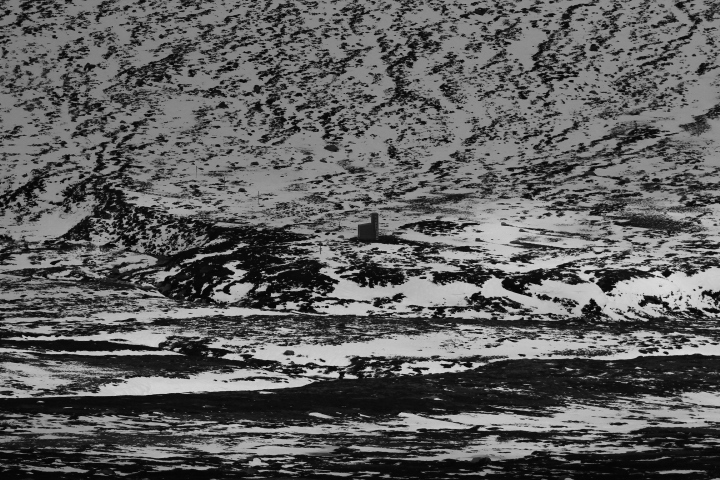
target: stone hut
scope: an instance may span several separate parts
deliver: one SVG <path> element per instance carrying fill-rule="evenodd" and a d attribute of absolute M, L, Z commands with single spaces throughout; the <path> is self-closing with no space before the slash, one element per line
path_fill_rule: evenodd
<path fill-rule="evenodd" d="M 373 213 L 370 215 L 371 223 L 359 224 L 358 227 L 358 239 L 362 241 L 377 241 L 379 234 L 379 213 Z"/>

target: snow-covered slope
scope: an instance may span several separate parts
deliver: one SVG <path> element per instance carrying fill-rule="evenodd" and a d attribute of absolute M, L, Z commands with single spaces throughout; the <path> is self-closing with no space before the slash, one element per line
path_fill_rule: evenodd
<path fill-rule="evenodd" d="M 296 2 L 104 1 L 2 2 L 0 21 L 0 215 L 3 273 L 70 278 L 105 278 L 153 286 L 172 298 L 309 312 L 499 317 L 525 315 L 685 316 L 718 313 L 718 192 L 720 92 L 717 43 L 720 9 L 712 2 L 587 1 L 520 2 Z M 366 245 L 352 239 L 371 211 L 379 211 L 384 235 L 381 243 Z M 126 269 L 102 258 L 130 258 L 138 252 L 160 259 Z M 72 263 L 66 257 L 80 241 L 97 260 Z"/>

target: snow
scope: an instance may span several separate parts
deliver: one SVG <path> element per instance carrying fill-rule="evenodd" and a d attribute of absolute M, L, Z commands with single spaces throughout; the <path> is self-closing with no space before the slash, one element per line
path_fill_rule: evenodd
<path fill-rule="evenodd" d="M 713 410 L 696 405 L 692 406 L 684 404 L 680 409 L 672 399 L 648 396 L 641 396 L 640 398 L 615 401 L 603 406 L 582 404 L 568 405 L 561 410 L 557 409 L 551 416 L 526 416 L 508 413 L 488 414 L 456 414 L 439 416 L 439 418 L 465 425 L 465 429 L 476 425 L 518 429 L 529 431 L 546 431 L 550 429 L 556 429 L 572 431 L 583 429 L 591 433 L 596 432 L 628 433 L 646 428 L 652 425 L 658 427 L 675 425 L 681 423 L 687 427 L 698 426 L 706 426 L 712 424 Z"/>
<path fill-rule="evenodd" d="M 334 417 L 327 415 L 315 412 L 310 412 L 308 415 L 313 417 L 327 419 L 334 419 Z"/>
<path fill-rule="evenodd" d="M 561 306 L 551 301 L 538 299 L 506 290 L 502 285 L 502 280 L 495 278 L 491 278 L 483 284 L 481 292 L 484 297 L 505 297 L 529 307 L 534 307 L 537 314 L 549 314 L 551 313 L 560 314 L 564 313 Z"/>
<path fill-rule="evenodd" d="M 436 285 L 429 280 L 413 277 L 401 285 L 376 286 L 372 288 L 365 288 L 352 281 L 340 278 L 332 293 L 333 297 L 358 301 L 369 301 L 379 297 L 392 297 L 398 294 L 404 294 L 404 299 L 396 304 L 400 306 L 411 305 L 422 305 L 426 306 L 441 305 L 445 306 L 464 305 L 464 298 L 477 292 L 479 288 L 472 284 L 457 282 L 446 285 Z M 334 313 L 329 309 L 327 313 Z"/>
<path fill-rule="evenodd" d="M 467 429 L 467 426 L 459 423 L 444 420 L 440 420 L 430 417 L 407 413 L 399 413 L 398 416 L 402 418 L 400 425 L 394 424 L 387 425 L 391 428 L 397 428 L 400 426 L 406 429 L 415 430 L 419 428 L 430 429 Z"/>
<path fill-rule="evenodd" d="M 684 403 L 689 404 L 693 404 L 698 406 L 713 407 L 720 408 L 720 394 L 717 392 L 688 392 L 681 395 Z"/>
<path fill-rule="evenodd" d="M 311 380 L 298 378 L 289 378 L 284 376 L 270 377 L 263 371 L 245 370 L 239 374 L 235 372 L 228 373 L 205 372 L 185 378 L 147 377 L 135 377 L 116 385 L 105 385 L 94 395 L 105 396 L 134 395 L 138 396 L 177 393 L 229 391 L 256 390 L 296 387 L 308 384 Z M 267 379 L 248 378 L 254 376 L 260 376 L 267 377 Z"/>
<path fill-rule="evenodd" d="M 15 395 L 23 396 L 24 391 L 15 388 L 11 385 L 13 380 L 19 380 L 25 385 L 35 390 L 46 388 L 53 388 L 71 383 L 70 379 L 55 378 L 48 376 L 45 369 L 32 365 L 28 365 L 21 363 L 4 361 L 2 365 L 2 370 L 0 374 L 4 377 L 3 381 L 4 389 L 9 390 Z"/>
<path fill-rule="evenodd" d="M 57 237 L 64 234 L 83 219 L 92 213 L 92 207 L 88 204 L 80 204 L 75 206 L 74 210 L 70 212 L 61 212 L 57 211 L 44 213 L 37 219 L 31 222 L 9 223 L 4 226 L 5 233 L 19 240 L 23 238 L 29 242 L 35 242 Z"/>

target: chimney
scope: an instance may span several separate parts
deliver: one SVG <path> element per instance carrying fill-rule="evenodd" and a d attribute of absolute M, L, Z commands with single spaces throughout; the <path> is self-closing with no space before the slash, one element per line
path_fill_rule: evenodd
<path fill-rule="evenodd" d="M 371 222 L 374 228 L 376 239 L 378 238 L 379 234 L 379 214 L 377 213 L 373 213 L 369 216 L 371 216 Z"/>

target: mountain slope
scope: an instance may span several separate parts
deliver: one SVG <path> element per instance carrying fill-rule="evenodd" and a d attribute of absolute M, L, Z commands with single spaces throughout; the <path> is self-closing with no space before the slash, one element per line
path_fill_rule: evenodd
<path fill-rule="evenodd" d="M 83 241 L 158 256 L 162 262 L 120 274 L 123 281 L 150 283 L 172 298 L 331 313 L 392 313 L 479 316 L 508 315 L 700 315 L 717 309 L 717 180 L 720 153 L 715 139 L 720 113 L 717 33 L 720 11 L 714 2 L 480 2 L 448 4 L 444 2 L 203 2 L 3 2 L 0 61 L 1 211 L 6 241 Z M 382 244 L 363 246 L 349 239 L 370 211 L 380 212 L 386 238 Z M 4 271 L 19 271 L 24 257 L 20 246 L 6 242 Z M 111 265 L 87 266 L 82 276 L 106 278 Z"/>

